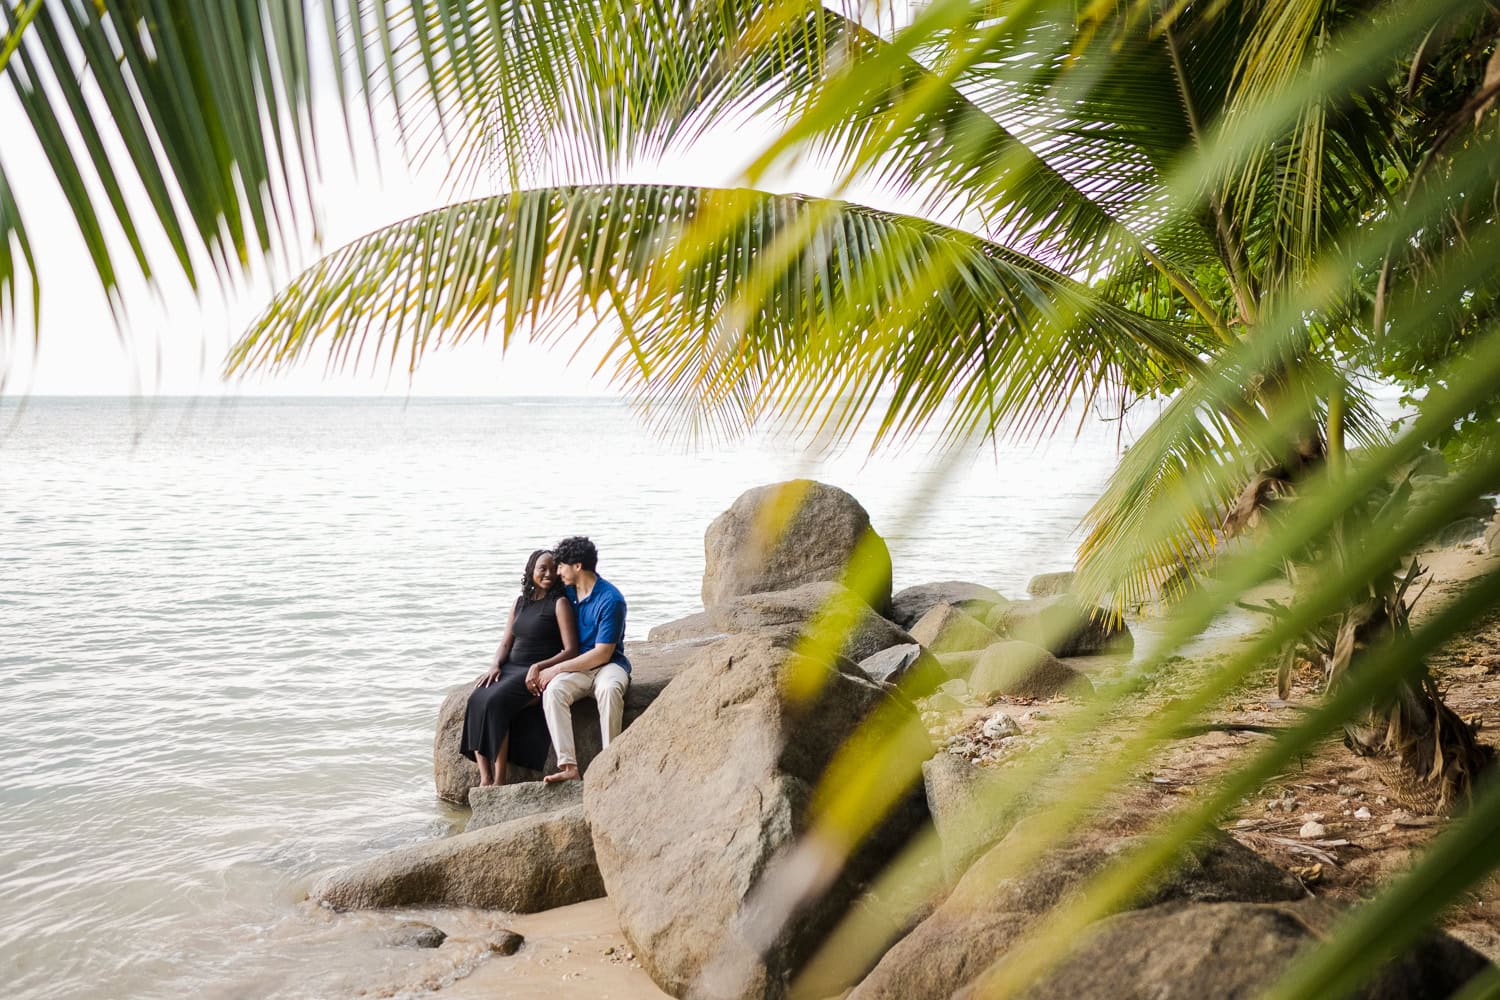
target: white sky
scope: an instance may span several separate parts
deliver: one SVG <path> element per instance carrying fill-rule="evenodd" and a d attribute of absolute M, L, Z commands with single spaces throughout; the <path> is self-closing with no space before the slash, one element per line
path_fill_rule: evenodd
<path fill-rule="evenodd" d="M 291 264 L 260 265 L 245 287 L 226 291 L 218 287 L 211 270 L 199 296 L 175 273 L 166 240 L 144 225 L 146 246 L 161 274 L 155 291 L 139 280 L 125 281 L 126 328 L 115 325 L 69 210 L 7 84 L 0 96 L 0 150 L 34 244 L 43 286 L 39 347 L 33 351 L 29 320 L 11 341 L 0 346 L 0 391 L 6 395 L 341 394 L 445 395 L 613 394 L 603 375 L 594 378 L 590 361 L 566 363 L 571 346 L 546 351 L 521 344 L 502 354 L 497 340 L 429 352 L 414 376 L 399 372 L 329 373 L 316 361 L 284 373 L 225 384 L 219 375 L 228 348 L 270 298 L 275 288 L 320 255 L 310 238 L 291 249 Z M 384 151 L 379 171 L 369 150 L 361 150 L 357 170 L 332 99 L 319 109 L 324 122 L 323 173 L 315 188 L 325 253 L 372 230 L 455 199 L 444 185 L 442 162 L 413 170 L 394 147 Z M 738 127 L 707 135 L 694 148 L 632 171 L 629 179 L 711 185 L 737 184 L 744 167 L 772 138 L 769 129 Z M 805 167 L 768 186 L 780 191 L 826 192 L 830 171 Z M 134 266 L 122 238 L 116 234 L 117 268 L 128 277 Z M 861 199 L 895 208 L 888 198 L 866 190 Z M 136 196 L 137 219 L 153 219 L 143 197 Z M 96 197 L 101 215 L 109 211 L 106 200 Z M 393 138 L 397 128 L 392 120 L 384 130 Z"/>

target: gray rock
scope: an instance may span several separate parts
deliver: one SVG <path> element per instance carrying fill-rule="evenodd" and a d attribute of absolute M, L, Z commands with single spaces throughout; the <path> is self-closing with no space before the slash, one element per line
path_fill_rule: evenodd
<path fill-rule="evenodd" d="M 980 650 L 999 639 L 995 632 L 978 620 L 959 608 L 949 604 L 937 604 L 932 607 L 912 626 L 911 634 L 914 639 L 935 653 L 944 653 Z"/>
<path fill-rule="evenodd" d="M 1493 554 L 1500 550 L 1500 520 L 1493 521 L 1486 531 L 1484 538 L 1484 542 L 1485 552 Z"/>
<path fill-rule="evenodd" d="M 1257 904 L 1233 902 L 1163 906 L 1104 919 L 1045 980 L 1025 992 L 1029 1000 L 1116 1000 L 1120 997 L 1151 997 L 1155 1000 L 1196 1000 L 1203 997 L 1248 997 L 1261 995 L 1273 985 L 1299 955 L 1317 944 L 1336 910 L 1318 900 L 1299 903 Z M 1349 995 L 1366 1000 L 1437 1000 L 1455 995 L 1466 982 L 1490 966 L 1482 956 L 1447 934 L 1429 934 L 1378 972 L 1372 980 Z M 972 986 L 954 995 L 971 1000 L 981 995 Z"/>
<path fill-rule="evenodd" d="M 402 921 L 384 935 L 382 942 L 383 946 L 393 948 L 408 948 L 431 949 L 440 947 L 447 938 L 447 934 L 436 926 L 416 921 Z"/>
<path fill-rule="evenodd" d="M 1077 574 L 1072 571 L 1039 574 L 1034 576 L 1027 582 L 1027 593 L 1032 597 L 1046 597 L 1070 593 Z"/>
<path fill-rule="evenodd" d="M 781 998 L 796 970 L 895 847 L 925 815 L 921 809 L 900 809 L 854 856 L 824 893 L 763 948 L 751 946 L 742 906 L 768 870 L 807 827 L 811 790 L 839 746 L 874 709 L 891 703 L 883 688 L 863 678 L 852 664 L 826 666 L 801 658 L 758 635 L 725 641 L 702 654 L 631 729 L 598 758 L 584 792 L 603 880 L 617 909 L 622 931 L 656 984 L 674 996 Z M 787 677 L 805 671 L 819 678 L 821 694 L 815 704 L 795 709 L 782 699 Z M 932 749 L 915 719 L 902 735 L 913 742 L 909 752 L 925 757 Z"/>
<path fill-rule="evenodd" d="M 984 769 L 953 753 L 939 752 L 923 764 L 924 791 L 929 812 L 941 845 L 944 864 L 950 880 L 955 881 L 966 871 L 975 858 L 1007 833 L 1013 821 L 976 807 L 978 797 L 982 794 L 987 776 Z M 1006 810 L 1006 816 L 1013 816 L 1017 810 L 1012 806 Z"/>
<path fill-rule="evenodd" d="M 716 638 L 725 634 L 714 627 L 708 612 L 702 611 L 655 626 L 647 632 L 647 640 L 652 643 L 668 643 L 680 641 Z"/>
<path fill-rule="evenodd" d="M 512 956 L 523 946 L 525 938 L 520 933 L 507 929 L 501 929 L 492 936 L 488 942 L 489 950 L 503 956 Z"/>
<path fill-rule="evenodd" d="M 843 581 L 852 556 L 862 544 L 866 547 L 867 567 L 874 577 L 872 606 L 883 611 L 890 605 L 890 557 L 885 543 L 871 527 L 867 511 L 850 495 L 841 489 L 809 480 L 795 480 L 748 490 L 710 524 L 705 535 L 705 570 L 701 590 L 703 606 L 710 609 L 738 595 L 790 589 L 814 581 Z"/>
<path fill-rule="evenodd" d="M 582 806 L 556 813 L 536 815 L 438 840 L 407 847 L 331 873 L 317 883 L 310 894 L 314 901 L 336 910 L 423 906 L 464 906 L 529 913 L 593 899 L 605 894 Z"/>
<path fill-rule="evenodd" d="M 1133 638 L 1124 624 L 1114 620 L 1102 609 L 1082 606 L 1070 594 L 1013 602 L 993 610 L 986 619 L 986 624 L 1003 637 L 1027 641 L 1042 646 L 1058 656 L 1076 656 L 1110 652 L 1127 652 L 1133 648 Z"/>
<path fill-rule="evenodd" d="M 434 778 L 438 797 L 462 805 L 468 803 L 469 790 L 477 786 L 479 779 L 477 766 L 459 753 L 464 715 L 473 684 L 469 682 L 449 689 L 439 711 L 434 741 Z M 632 642 L 626 645 L 632 664 L 632 680 L 626 696 L 624 723 L 628 727 L 656 697 L 671 679 L 703 646 L 711 644 L 711 640 L 684 640 L 670 643 Z M 572 711 L 580 768 L 585 771 L 602 746 L 597 707 L 592 697 L 575 702 Z M 512 782 L 533 781 L 556 768 L 555 754 L 549 753 L 542 773 L 511 764 L 507 768 L 507 781 Z"/>
<path fill-rule="evenodd" d="M 1029 835 L 1023 823 L 970 867 L 941 906 L 891 950 L 850 996 L 848 1000 L 904 1000 L 911 997 L 950 997 L 1001 956 L 1018 937 L 1036 925 L 1038 916 L 1076 893 L 1092 877 L 1123 852 L 1142 843 L 1141 838 L 1119 838 L 1091 832 L 1070 845 L 1049 852 L 1021 874 L 1010 873 L 1009 857 Z M 1230 901 L 1267 902 L 1299 899 L 1306 895 L 1299 881 L 1216 830 L 1187 852 L 1176 870 L 1160 879 L 1134 903 L 1141 908 L 1171 901 L 1215 902 Z M 1123 992 L 1115 996 L 1139 996 L 1147 994 Z"/>
<path fill-rule="evenodd" d="M 921 697 L 948 680 L 949 676 L 935 657 L 917 643 L 906 643 L 888 648 L 859 661 L 858 666 L 869 677 L 878 683 L 891 684 L 900 683 L 912 696 Z"/>
<path fill-rule="evenodd" d="M 852 592 L 835 583 L 815 582 L 787 590 L 750 594 L 732 598 L 706 613 L 715 628 L 727 634 L 746 634 L 764 630 L 792 629 L 792 636 L 821 627 L 836 628 L 848 634 L 840 650 L 840 655 L 857 662 L 892 646 L 911 644 L 912 637 L 873 610 Z"/>
<path fill-rule="evenodd" d="M 1414 510 L 1437 503 L 1445 490 L 1451 487 L 1451 478 L 1447 476 L 1431 475 L 1415 475 L 1410 480 L 1411 492 L 1408 502 L 1410 508 Z M 1496 514 L 1496 502 L 1493 497 L 1482 495 L 1473 497 L 1453 513 L 1457 518 L 1474 518 L 1488 522 Z"/>
<path fill-rule="evenodd" d="M 582 801 L 582 782 L 572 781 L 549 785 L 538 781 L 528 781 L 495 786 L 475 787 L 469 791 L 469 802 L 472 812 L 466 828 L 468 832 L 536 814 L 549 813 L 580 805 Z"/>
<path fill-rule="evenodd" d="M 1081 694 L 1091 692 L 1093 687 L 1086 677 L 1064 664 L 1041 647 L 1022 641 L 999 641 L 982 652 L 968 679 L 969 688 L 978 698 L 990 694 L 1029 698 L 1048 698 L 1061 694 Z"/>
<path fill-rule="evenodd" d="M 893 596 L 891 619 L 909 631 L 921 617 L 937 604 L 951 604 L 976 617 L 981 617 L 995 605 L 1006 603 L 1007 599 L 997 591 L 981 585 L 958 581 L 944 581 L 918 585 L 904 589 Z"/>
<path fill-rule="evenodd" d="M 1452 547 L 1465 542 L 1477 541 L 1485 537 L 1487 530 L 1491 527 L 1488 518 L 1467 517 L 1453 521 L 1438 531 L 1427 543 L 1432 547 Z"/>

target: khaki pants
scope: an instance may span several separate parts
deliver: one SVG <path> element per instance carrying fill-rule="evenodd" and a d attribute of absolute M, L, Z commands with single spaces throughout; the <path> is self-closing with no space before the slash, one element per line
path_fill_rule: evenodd
<path fill-rule="evenodd" d="M 577 764 L 571 707 L 576 700 L 591 696 L 597 701 L 603 747 L 608 747 L 622 729 L 625 692 L 629 683 L 629 673 L 616 663 L 608 663 L 593 670 L 564 673 L 553 679 L 544 689 L 541 700 L 545 719 L 553 741 L 558 765 Z"/>

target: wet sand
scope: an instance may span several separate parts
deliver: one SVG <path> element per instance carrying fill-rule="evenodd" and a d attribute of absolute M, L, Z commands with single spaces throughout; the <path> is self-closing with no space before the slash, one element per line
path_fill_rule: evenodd
<path fill-rule="evenodd" d="M 658 1000 L 669 996 L 657 988 L 633 956 L 619 928 L 612 902 L 605 898 L 534 914 L 512 917 L 504 923 L 527 939 L 519 953 L 508 958 L 497 955 L 479 964 L 472 973 L 439 990 L 436 995 L 452 1000 L 492 1000 L 498 996 L 513 1000 L 557 1000 L 561 997 L 587 997 L 602 1000 Z"/>

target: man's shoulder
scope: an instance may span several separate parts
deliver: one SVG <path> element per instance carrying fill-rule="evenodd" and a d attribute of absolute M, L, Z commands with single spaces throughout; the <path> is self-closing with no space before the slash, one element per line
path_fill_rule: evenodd
<path fill-rule="evenodd" d="M 623 593 L 614 585 L 604 578 L 598 577 L 596 583 L 595 592 L 602 598 L 609 601 L 617 601 L 623 604 L 625 601 Z"/>

